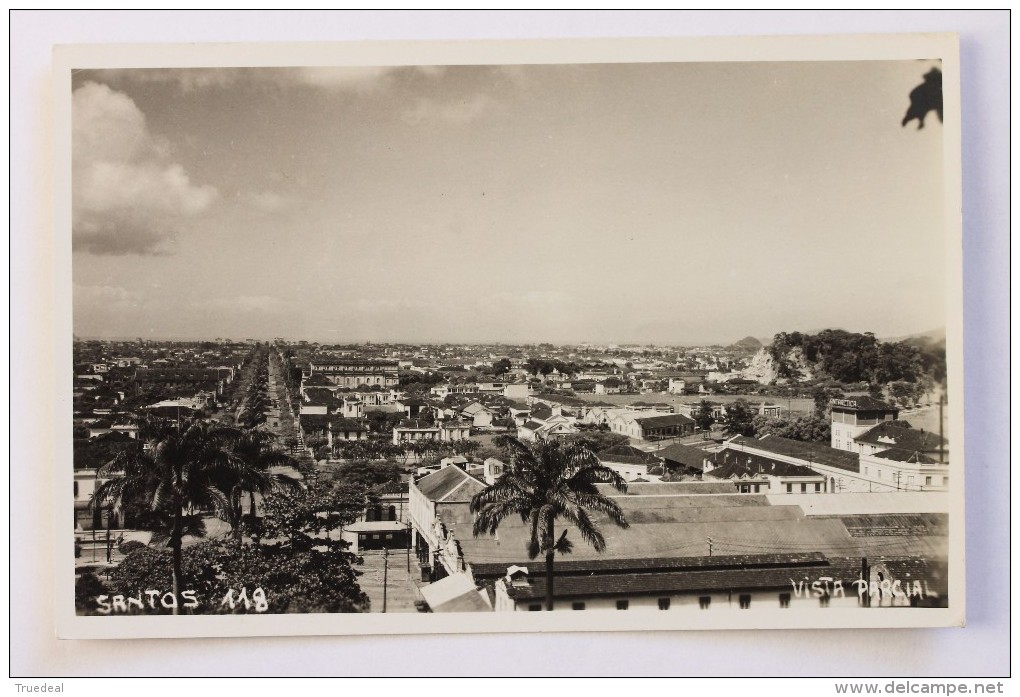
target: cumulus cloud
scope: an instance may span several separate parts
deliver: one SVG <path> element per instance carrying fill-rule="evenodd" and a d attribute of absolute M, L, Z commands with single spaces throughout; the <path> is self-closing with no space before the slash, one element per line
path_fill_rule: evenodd
<path fill-rule="evenodd" d="M 420 98 L 413 107 L 404 111 L 401 116 L 405 122 L 414 125 L 428 121 L 440 121 L 458 124 L 463 124 L 472 121 L 481 116 L 495 104 L 495 100 L 485 94 L 477 94 L 455 101 L 441 101 L 428 98 Z"/>
<path fill-rule="evenodd" d="M 72 100 L 72 164 L 73 246 L 78 251 L 110 255 L 166 253 L 170 243 L 187 220 L 205 212 L 218 197 L 214 187 L 193 184 L 181 165 L 172 161 L 169 145 L 148 131 L 144 115 L 129 97 L 104 85 L 89 82 L 75 90 Z"/>

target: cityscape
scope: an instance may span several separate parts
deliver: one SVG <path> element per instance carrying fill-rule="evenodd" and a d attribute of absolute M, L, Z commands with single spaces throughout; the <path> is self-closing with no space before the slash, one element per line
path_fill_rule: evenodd
<path fill-rule="evenodd" d="M 946 254 L 940 62 L 848 61 L 75 70 L 72 79 L 73 453 L 75 612 L 82 616 L 323 613 L 656 612 L 680 619 L 787 609 L 825 627 L 827 611 L 951 607 L 950 494 L 963 481 L 949 401 Z"/>

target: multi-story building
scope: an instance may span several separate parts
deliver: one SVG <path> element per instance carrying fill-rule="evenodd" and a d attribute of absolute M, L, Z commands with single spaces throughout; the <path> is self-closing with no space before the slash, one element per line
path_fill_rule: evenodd
<path fill-rule="evenodd" d="M 860 452 L 855 443 L 856 438 L 881 423 L 897 419 L 899 410 L 879 400 L 866 395 L 849 398 L 831 400 L 831 447 L 852 452 Z"/>
<path fill-rule="evenodd" d="M 344 387 L 355 388 L 363 386 L 378 386 L 384 388 L 393 388 L 399 384 L 398 367 L 398 361 L 388 360 L 378 360 L 347 358 L 312 360 L 309 365 L 309 377 L 316 375 L 322 375 L 334 384 Z"/>

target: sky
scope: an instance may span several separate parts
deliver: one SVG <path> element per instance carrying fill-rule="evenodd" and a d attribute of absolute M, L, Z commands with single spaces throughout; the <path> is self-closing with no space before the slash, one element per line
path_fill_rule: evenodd
<path fill-rule="evenodd" d="M 778 63 L 681 63 L 311 68 L 77 70 L 72 79 L 72 220 L 74 332 L 79 338 L 285 338 L 329 342 L 731 343 L 747 335 L 765 338 L 782 331 L 840 328 L 894 338 L 945 326 L 942 124 L 930 114 L 923 130 L 901 125 L 910 92 L 934 64 L 930 60 Z"/>

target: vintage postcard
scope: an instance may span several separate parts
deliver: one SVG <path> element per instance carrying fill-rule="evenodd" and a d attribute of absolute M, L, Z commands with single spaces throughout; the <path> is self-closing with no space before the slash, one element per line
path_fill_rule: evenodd
<path fill-rule="evenodd" d="M 893 35 L 725 39 L 232 45 L 66 46 L 55 50 L 58 296 L 67 333 L 57 397 L 63 413 L 54 478 L 58 636 L 80 638 L 706 629 L 959 626 L 965 621 L 959 60 L 955 35 Z"/>

